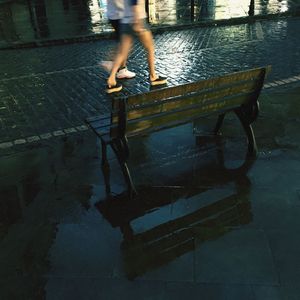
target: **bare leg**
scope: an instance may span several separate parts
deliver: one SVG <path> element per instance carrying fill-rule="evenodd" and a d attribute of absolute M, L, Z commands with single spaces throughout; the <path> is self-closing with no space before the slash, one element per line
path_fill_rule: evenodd
<path fill-rule="evenodd" d="M 127 64 L 127 60 L 124 60 L 121 64 L 120 68 L 125 68 Z"/>
<path fill-rule="evenodd" d="M 143 30 L 138 33 L 139 34 L 139 38 L 144 47 L 147 52 L 147 57 L 149 69 L 150 84 L 153 86 L 162 85 L 167 83 L 167 78 L 162 76 L 158 76 L 155 70 L 155 57 L 154 50 L 155 52 L 153 37 L 151 31 L 145 30 Z"/>
<path fill-rule="evenodd" d="M 116 50 L 111 53 L 109 57 L 110 62 L 111 61 L 115 61 L 115 60 L 117 56 L 120 45 L 119 44 L 116 46 Z M 127 63 L 127 60 L 124 60 L 121 64 L 120 68 L 121 66 L 121 68 L 126 67 Z"/>
<path fill-rule="evenodd" d="M 112 86 L 116 85 L 116 74 L 122 64 L 122 63 L 126 62 L 129 53 L 132 45 L 133 40 L 132 36 L 128 35 L 122 35 L 121 42 L 119 48 L 119 50 L 115 58 L 115 59 L 110 75 L 107 80 L 107 84 L 108 86 Z"/>
<path fill-rule="evenodd" d="M 112 27 L 114 28 L 117 42 L 116 45 L 115 49 L 111 52 L 109 58 L 110 56 L 110 61 L 114 62 L 117 54 L 118 54 L 119 46 L 120 48 L 121 34 L 121 20 L 119 19 L 111 19 L 109 21 Z M 122 62 L 121 66 L 122 68 L 126 67 L 126 62 L 127 62 L 126 60 Z"/>
<path fill-rule="evenodd" d="M 115 61 L 119 51 L 120 47 L 120 43 L 118 43 L 118 44 L 113 52 L 111 53 L 110 60 L 114 62 Z M 120 68 L 122 68 L 126 67 L 127 63 L 127 59 L 126 59 L 121 63 Z"/>
<path fill-rule="evenodd" d="M 156 75 L 155 68 L 155 57 L 154 50 L 155 52 L 153 37 L 151 31 L 147 30 L 148 31 L 141 31 L 138 36 L 145 49 L 147 52 L 147 56 L 149 71 L 150 79 L 151 81 L 156 79 L 158 76 Z"/>

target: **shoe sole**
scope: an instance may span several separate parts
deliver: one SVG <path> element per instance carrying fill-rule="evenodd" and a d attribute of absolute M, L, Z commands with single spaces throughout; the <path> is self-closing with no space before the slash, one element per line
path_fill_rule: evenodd
<path fill-rule="evenodd" d="M 167 79 L 159 81 L 152 81 L 151 84 L 150 82 L 151 86 L 162 85 L 167 83 Z"/>
<path fill-rule="evenodd" d="M 121 91 L 122 90 L 122 86 L 118 86 L 118 87 L 107 89 L 106 88 L 106 93 L 110 94 L 116 92 Z"/>

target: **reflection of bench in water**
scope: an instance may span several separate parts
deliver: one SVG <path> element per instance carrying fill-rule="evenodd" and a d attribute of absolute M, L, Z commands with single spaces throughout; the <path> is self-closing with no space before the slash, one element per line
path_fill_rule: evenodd
<path fill-rule="evenodd" d="M 195 238 L 200 243 L 206 240 L 217 238 L 234 227 L 249 223 L 252 217 L 249 199 L 249 194 L 251 185 L 246 173 L 252 165 L 253 160 L 246 160 L 243 165 L 236 169 L 228 170 L 222 165 L 210 165 L 197 171 L 202 174 L 214 174 L 212 178 L 206 178 L 210 183 L 214 180 L 213 186 L 198 188 L 191 185 L 178 188 L 181 183 L 177 182 L 177 188 L 157 187 L 140 188 L 138 198 L 130 199 L 125 193 L 95 204 L 97 208 L 113 227 L 119 227 L 123 235 L 122 249 L 124 257 L 124 264 L 127 276 L 132 279 L 144 273 L 167 263 L 195 248 Z M 234 182 L 236 187 L 236 192 L 217 201 L 201 207 L 193 212 L 155 227 L 144 232 L 135 234 L 130 224 L 133 220 L 150 213 L 165 205 L 173 203 L 179 199 L 188 199 L 197 196 L 211 188 L 223 185 Z M 184 174 L 184 177 L 192 178 L 191 174 Z M 211 171 L 206 173 L 206 169 Z"/>

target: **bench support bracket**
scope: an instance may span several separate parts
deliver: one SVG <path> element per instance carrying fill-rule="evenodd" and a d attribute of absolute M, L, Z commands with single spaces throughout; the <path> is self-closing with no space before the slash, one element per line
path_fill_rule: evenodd
<path fill-rule="evenodd" d="M 224 114 L 220 114 L 218 117 L 218 119 L 214 130 L 214 134 L 217 135 L 219 132 L 223 122 L 225 116 L 225 112 Z"/>
<path fill-rule="evenodd" d="M 109 163 L 107 159 L 107 144 L 102 138 L 101 140 L 102 158 L 101 164 L 103 173 L 106 190 L 106 194 L 110 194 L 111 190 L 110 185 L 110 168 Z"/>
<path fill-rule="evenodd" d="M 116 139 L 112 141 L 111 146 L 116 155 L 126 182 L 126 183 L 128 187 L 128 192 L 130 197 L 137 193 L 132 180 L 127 164 L 128 154 L 129 156 L 129 150 L 126 137 L 121 139 Z"/>
<path fill-rule="evenodd" d="M 252 156 L 256 156 L 257 152 L 257 146 L 253 130 L 251 124 L 241 108 L 239 108 L 234 110 L 235 113 L 239 119 L 242 125 L 247 136 L 248 142 L 248 154 Z"/>

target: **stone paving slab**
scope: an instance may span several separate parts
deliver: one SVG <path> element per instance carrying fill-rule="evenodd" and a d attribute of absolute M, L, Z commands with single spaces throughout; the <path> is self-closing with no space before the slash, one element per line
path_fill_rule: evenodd
<path fill-rule="evenodd" d="M 251 284 L 259 284 L 273 286 L 279 285 L 279 280 L 275 266 L 273 262 L 272 252 L 265 234 L 262 230 L 246 229 L 234 230 L 215 241 L 210 241 L 195 251 L 196 269 L 196 281 L 204 283 Z M 226 247 L 227 251 L 218 251 L 218 249 L 225 249 Z M 215 266 L 218 266 L 218 272 L 216 272 Z"/>

